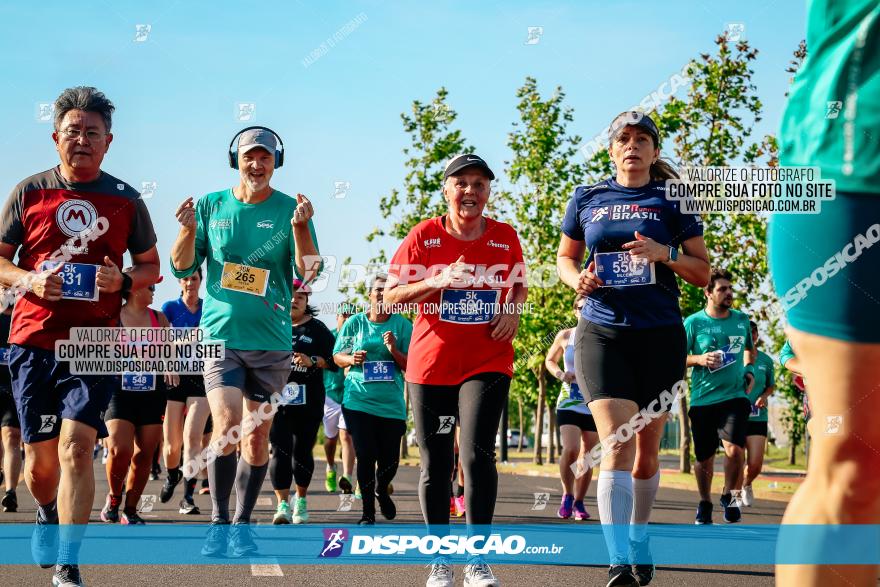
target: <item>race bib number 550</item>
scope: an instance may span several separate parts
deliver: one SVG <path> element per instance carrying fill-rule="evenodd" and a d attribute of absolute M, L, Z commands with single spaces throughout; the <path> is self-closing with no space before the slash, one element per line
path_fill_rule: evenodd
<path fill-rule="evenodd" d="M 269 280 L 269 270 L 237 263 L 225 262 L 223 268 L 223 272 L 221 278 L 221 288 L 259 296 L 264 296 L 266 292 Z"/>
<path fill-rule="evenodd" d="M 597 253 L 595 257 L 596 273 L 599 278 L 603 280 L 605 287 L 615 287 L 655 284 L 655 264 L 646 260 L 633 258 L 628 252 L 611 252 L 609 253 Z"/>

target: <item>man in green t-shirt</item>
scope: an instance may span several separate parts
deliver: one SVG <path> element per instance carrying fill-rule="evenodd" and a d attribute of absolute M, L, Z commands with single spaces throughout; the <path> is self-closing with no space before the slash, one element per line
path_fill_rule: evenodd
<path fill-rule="evenodd" d="M 696 459 L 695 473 L 700 497 L 695 524 L 712 524 L 711 486 L 714 468 L 714 457 L 720 440 L 726 456 L 721 504 L 724 509 L 724 520 L 730 524 L 741 520 L 738 495 L 741 488 L 747 428 L 751 405 L 747 397 L 755 378 L 744 366 L 753 361 L 751 353 L 753 348 L 748 317 L 740 311 L 732 309 L 733 299 L 732 277 L 728 271 L 713 269 L 706 290 L 707 304 L 706 308 L 686 318 L 684 323 L 688 347 L 687 366 L 692 367 L 689 412 Z"/>
<path fill-rule="evenodd" d="M 752 482 L 761 472 L 768 433 L 768 413 L 767 404 L 769 396 L 773 394 L 775 390 L 774 361 L 771 357 L 757 348 L 758 342 L 758 328 L 755 322 L 751 320 L 750 325 L 752 340 L 756 350 L 755 362 L 751 365 L 747 365 L 746 370 L 754 376 L 754 384 L 751 391 L 748 395 L 751 406 L 751 412 L 748 422 L 746 444 L 746 469 L 744 476 L 742 499 L 743 506 L 751 507 L 754 501 Z"/>
<path fill-rule="evenodd" d="M 229 153 L 229 164 L 239 172 L 240 180 L 236 187 L 204 195 L 195 205 L 190 197 L 175 212 L 181 226 L 170 257 L 173 276 L 181 279 L 195 272 L 204 261 L 207 265 L 206 293 L 200 325 L 209 339 L 225 342 L 225 358 L 205 361 L 205 386 L 212 413 L 214 432 L 207 461 L 213 508 L 212 523 L 202 553 L 206 556 L 225 556 L 228 545 L 234 558 L 252 555 L 257 551 L 248 524 L 267 470 L 269 433 L 277 402 L 268 403 L 285 385 L 291 366 L 292 347 L 290 313 L 294 273 L 308 283 L 320 269 L 317 241 L 312 223 L 313 209 L 308 199 L 300 194 L 294 199 L 269 186 L 275 169 L 284 163 L 276 133 L 263 127 L 251 127 L 239 133 L 237 148 Z M 229 500 L 235 484 L 237 505 L 230 532 Z M 236 461 L 236 444 L 242 440 L 241 459 Z"/>
<path fill-rule="evenodd" d="M 348 432 L 342 412 L 342 399 L 344 391 L 345 372 L 341 369 L 336 371 L 324 370 L 325 400 L 323 422 L 325 437 L 324 450 L 327 463 L 326 468 L 325 488 L 332 494 L 339 488 L 343 494 L 351 494 L 353 489 L 351 481 L 354 472 L 355 454 L 352 438 Z M 337 328 L 332 330 L 334 342 L 346 321 L 356 312 L 355 305 L 344 303 L 339 306 L 337 314 Z M 342 454 L 343 474 L 337 479 L 337 470 L 335 460 L 337 446 L 340 439 L 342 444 Z"/>

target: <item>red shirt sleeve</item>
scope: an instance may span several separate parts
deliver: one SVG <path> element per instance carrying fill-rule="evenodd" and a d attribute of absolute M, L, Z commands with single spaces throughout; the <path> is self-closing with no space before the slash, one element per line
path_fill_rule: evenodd
<path fill-rule="evenodd" d="M 417 269 L 424 265 L 423 249 L 419 244 L 421 240 L 420 236 L 423 232 L 424 222 L 413 228 L 400 245 L 391 260 L 389 271 L 389 287 L 399 284 L 406 285 L 424 279 L 424 274 Z"/>

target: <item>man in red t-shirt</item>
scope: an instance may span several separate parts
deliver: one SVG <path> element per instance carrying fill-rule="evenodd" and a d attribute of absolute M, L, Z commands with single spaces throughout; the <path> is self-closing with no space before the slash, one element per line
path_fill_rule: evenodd
<path fill-rule="evenodd" d="M 437 533 L 446 534 L 456 418 L 460 426 L 460 462 L 464 472 L 467 524 L 492 524 L 497 491 L 497 472 L 494 459 L 495 439 L 513 373 L 513 339 L 519 326 L 519 317 L 527 292 L 522 251 L 516 231 L 509 225 L 483 216 L 494 175 L 484 160 L 471 153 L 452 158 L 444 172 L 443 193 L 450 211 L 445 215 L 423 221 L 412 229 L 392 259 L 389 282 L 384 297 L 386 304 L 420 303 L 410 344 L 406 373 L 422 463 L 419 494 L 425 521 Z M 470 558 L 465 568 L 466 583 L 489 585 L 499 584 L 486 563 L 479 556 Z M 439 557 L 433 561 L 429 585 L 453 585 L 449 558 Z"/>
<path fill-rule="evenodd" d="M 108 435 L 102 417 L 112 395 L 114 376 L 70 375 L 69 364 L 55 360 L 54 342 L 68 338 L 71 327 L 104 327 L 117 325 L 123 291 L 145 287 L 158 280 L 159 261 L 154 230 L 146 206 L 135 189 L 99 169 L 113 137 L 110 133 L 113 106 L 104 94 L 89 86 L 66 89 L 55 102 L 54 140 L 61 165 L 25 179 L 14 188 L 0 217 L 0 284 L 23 295 L 16 304 L 11 327 L 9 361 L 13 390 L 25 445 L 25 480 L 38 505 L 37 526 L 32 541 L 32 554 L 44 568 L 57 564 L 53 584 L 81 585 L 77 563 L 79 544 L 95 497 L 92 452 L 97 437 Z M 124 276 L 119 270 L 126 250 L 131 254 L 133 269 Z M 18 252 L 18 264 L 12 262 Z"/>

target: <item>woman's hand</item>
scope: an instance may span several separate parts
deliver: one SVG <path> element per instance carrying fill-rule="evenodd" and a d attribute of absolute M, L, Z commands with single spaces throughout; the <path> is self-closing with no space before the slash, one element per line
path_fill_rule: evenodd
<path fill-rule="evenodd" d="M 649 262 L 666 262 L 669 258 L 670 252 L 668 246 L 661 244 L 650 238 L 642 235 L 637 231 L 634 233 L 636 240 L 625 243 L 622 248 L 629 251 L 631 256 L 636 259 L 643 259 Z"/>
<path fill-rule="evenodd" d="M 580 272 L 577 288 L 576 289 L 577 293 L 582 295 L 587 296 L 597 289 L 603 286 L 604 282 L 595 273 L 595 261 L 591 261 L 587 268 Z"/>

